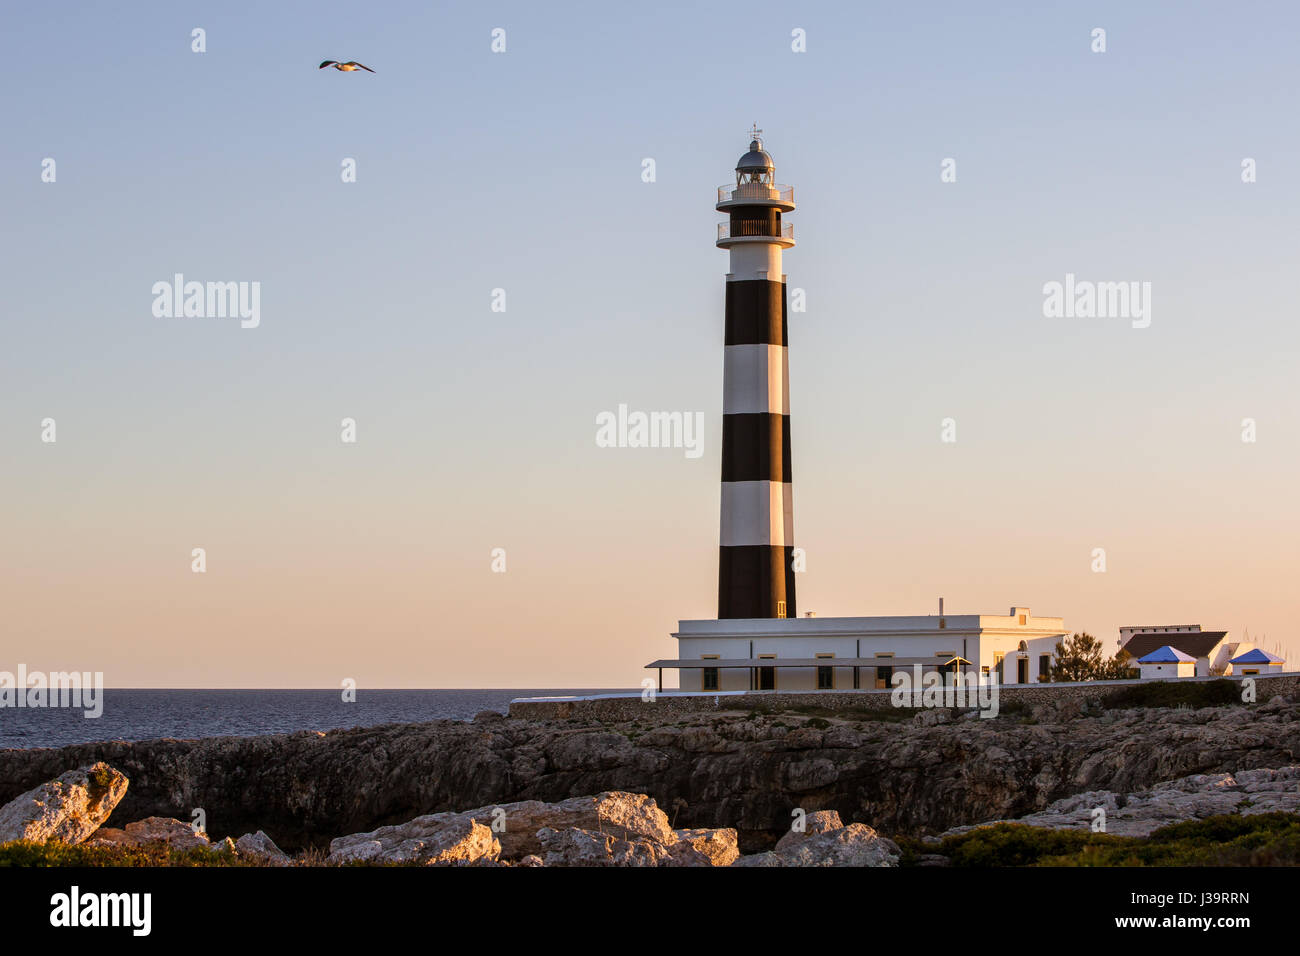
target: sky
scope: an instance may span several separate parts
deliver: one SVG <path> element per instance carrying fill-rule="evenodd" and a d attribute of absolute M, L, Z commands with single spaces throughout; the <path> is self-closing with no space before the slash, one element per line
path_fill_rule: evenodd
<path fill-rule="evenodd" d="M 1294 268 L 1300 200 L 1299 8 L 1287 3 L 816 4 L 226 3 L 7 4 L 0 11 L 9 80 L 0 91 L 0 271 L 0 669 L 100 671 L 118 687 L 590 687 L 637 687 L 650 660 L 675 656 L 675 622 L 716 615 L 725 252 L 714 247 L 716 186 L 728 182 L 755 122 L 798 204 L 784 270 L 808 303 L 789 326 L 795 543 L 807 553 L 797 604 L 822 616 L 937 613 L 1003 613 L 1018 604 L 1114 643 L 1121 625 L 1199 624 L 1300 656 L 1296 617 L 1300 444 Z M 703 414 L 703 450 L 598 447 L 596 417 L 618 408 Z M 185 280 L 259 283 L 260 320 L 155 316 L 155 283 Z M 1150 318 L 1045 316 L 1044 284 L 1077 279 L 1150 283 Z M 358 60 L 376 72 L 317 70 L 323 59 Z"/>

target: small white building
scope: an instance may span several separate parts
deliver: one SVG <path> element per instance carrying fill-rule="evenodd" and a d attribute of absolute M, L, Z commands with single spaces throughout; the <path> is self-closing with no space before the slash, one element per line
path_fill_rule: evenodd
<path fill-rule="evenodd" d="M 823 618 L 756 618 L 680 621 L 674 636 L 678 643 L 678 657 L 651 662 L 647 667 L 658 670 L 661 690 L 664 670 L 679 670 L 679 688 L 686 691 L 765 690 L 796 691 L 888 688 L 895 668 L 921 666 L 923 671 L 960 669 L 967 674 L 996 673 L 1001 684 L 1030 684 L 1046 679 L 1058 643 L 1069 636 L 1061 617 L 1034 617 L 1027 607 L 1011 607 L 1007 615 L 944 615 L 935 615 Z"/>
<path fill-rule="evenodd" d="M 1283 672 L 1285 665 L 1285 659 L 1262 649 L 1254 648 L 1232 658 L 1230 662 L 1233 673 L 1243 675 L 1264 675 Z"/>
<path fill-rule="evenodd" d="M 1164 679 L 1196 676 L 1197 666 L 1197 659 L 1169 645 L 1165 645 L 1138 659 L 1141 679 Z"/>

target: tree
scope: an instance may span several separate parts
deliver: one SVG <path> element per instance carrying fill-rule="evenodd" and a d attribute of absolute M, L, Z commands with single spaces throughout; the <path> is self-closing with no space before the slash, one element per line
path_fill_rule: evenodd
<path fill-rule="evenodd" d="M 1103 668 L 1103 674 L 1097 679 L 1106 680 L 1118 680 L 1129 679 L 1138 677 L 1138 669 L 1133 661 L 1132 656 L 1126 649 L 1120 648 L 1112 659 L 1106 662 Z"/>
<path fill-rule="evenodd" d="M 1121 648 L 1112 659 L 1103 658 L 1103 642 L 1083 631 L 1057 643 L 1054 662 L 1050 669 L 1050 680 L 1054 682 L 1065 682 L 1124 679 L 1131 676 L 1132 667 L 1129 653 Z"/>

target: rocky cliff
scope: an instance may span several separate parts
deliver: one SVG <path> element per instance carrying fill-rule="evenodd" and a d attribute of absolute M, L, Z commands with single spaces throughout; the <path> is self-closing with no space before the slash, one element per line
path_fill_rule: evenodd
<path fill-rule="evenodd" d="M 1075 708 L 1038 707 L 1033 713 L 990 720 L 930 711 L 903 722 L 861 716 L 828 719 L 797 714 L 700 713 L 660 724 L 650 704 L 642 719 L 616 723 L 520 720 L 487 713 L 468 723 L 449 721 L 269 737 L 103 743 L 52 750 L 0 750 L 0 804 L 75 767 L 103 760 L 127 775 L 131 785 L 108 825 L 156 816 L 189 820 L 195 807 L 204 809 L 208 831 L 218 838 L 263 828 L 288 850 L 442 811 L 528 800 L 559 801 L 571 796 L 617 790 L 649 794 L 667 811 L 675 828 L 737 828 L 744 853 L 768 849 L 789 827 L 793 809 L 837 811 L 846 823 L 862 822 L 889 834 L 913 835 L 1044 810 L 1055 801 L 1086 791 L 1130 792 L 1191 774 L 1223 773 L 1300 764 L 1300 704 L 1277 696 L 1267 703 L 1191 710 L 1139 709 L 1084 715 Z"/>

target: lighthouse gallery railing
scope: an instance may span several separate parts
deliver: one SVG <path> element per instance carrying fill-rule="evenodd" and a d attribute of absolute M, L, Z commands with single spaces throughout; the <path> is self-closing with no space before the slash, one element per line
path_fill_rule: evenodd
<path fill-rule="evenodd" d="M 718 197 L 717 202 L 741 201 L 746 199 L 773 200 L 790 203 L 794 203 L 793 186 L 774 184 L 767 184 L 747 183 L 739 186 L 733 185 L 725 185 L 718 187 L 717 192 Z"/>
<path fill-rule="evenodd" d="M 767 223 L 760 221 L 741 221 L 736 223 L 726 222 L 717 223 L 717 239 L 721 240 L 730 238 L 763 237 L 776 238 L 768 227 Z M 780 238 L 793 240 L 793 223 L 781 223 Z"/>

